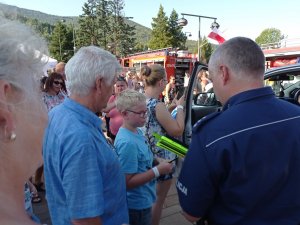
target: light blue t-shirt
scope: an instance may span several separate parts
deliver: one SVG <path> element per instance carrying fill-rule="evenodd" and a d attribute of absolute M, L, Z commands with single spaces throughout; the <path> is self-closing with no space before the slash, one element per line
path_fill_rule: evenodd
<path fill-rule="evenodd" d="M 125 128 L 121 127 L 118 132 L 114 144 L 115 142 L 116 151 L 120 161 L 123 174 L 133 174 L 142 173 L 147 171 L 152 168 L 153 155 L 147 143 L 146 139 L 143 135 L 141 130 L 137 129 L 138 133 L 134 133 Z M 137 210 L 144 209 L 151 207 L 156 198 L 155 191 L 155 178 L 153 180 L 145 184 L 140 186 L 133 189 L 127 190 L 128 208 Z"/>
<path fill-rule="evenodd" d="M 101 128 L 101 120 L 92 112 L 85 107 L 70 99 L 66 99 L 63 103 L 57 106 L 50 111 L 48 125 L 45 133 L 43 147 L 44 167 L 46 190 L 46 195 L 52 223 L 56 225 L 66 225 L 71 224 L 71 220 L 76 219 L 90 218 L 100 216 L 104 225 L 120 225 L 124 223 L 128 223 L 128 210 L 126 200 L 126 193 L 125 178 L 121 170 L 119 162 L 115 153 L 109 145 L 103 135 Z"/>

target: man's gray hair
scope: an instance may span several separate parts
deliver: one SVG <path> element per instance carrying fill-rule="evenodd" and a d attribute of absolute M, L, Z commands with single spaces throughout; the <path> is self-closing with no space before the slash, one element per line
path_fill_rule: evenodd
<path fill-rule="evenodd" d="M 212 55 L 210 59 L 213 65 L 213 70 L 218 68 L 219 64 L 224 64 L 228 66 L 230 70 L 231 70 L 238 76 L 241 74 L 247 74 L 251 76 L 255 77 L 263 75 L 265 70 L 265 58 L 263 53 L 260 47 L 252 40 L 248 38 L 244 37 L 236 37 L 227 41 L 219 46 Z"/>
<path fill-rule="evenodd" d="M 46 63 L 43 59 L 48 52 L 46 42 L 42 39 L 28 27 L 17 22 L 10 21 L 1 17 L 0 18 L 0 79 L 9 82 L 13 86 L 21 90 L 25 98 L 31 98 L 37 96 L 37 88 L 39 88 L 39 81 L 43 74 L 43 68 Z"/>
<path fill-rule="evenodd" d="M 93 87 L 95 86 L 95 82 L 97 78 L 102 78 L 107 85 L 112 85 L 114 81 L 116 76 L 121 71 L 121 67 L 116 57 L 109 52 L 98 47 L 95 46 L 81 47 L 78 52 L 68 61 L 65 67 L 65 71 L 67 80 L 67 86 L 70 92 L 77 95 L 84 96 L 88 95 Z"/>

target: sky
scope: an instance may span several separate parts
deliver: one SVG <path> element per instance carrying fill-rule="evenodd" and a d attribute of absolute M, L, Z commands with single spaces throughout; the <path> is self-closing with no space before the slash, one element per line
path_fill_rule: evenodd
<path fill-rule="evenodd" d="M 160 5 L 162 5 L 167 16 L 169 17 L 173 8 L 179 15 L 181 19 L 181 13 L 199 15 L 197 16 L 215 17 L 220 26 L 219 30 L 226 39 L 238 36 L 244 36 L 255 40 L 265 28 L 277 28 L 289 39 L 295 40 L 299 39 L 300 44 L 300 31 L 299 27 L 300 23 L 300 0 L 205 0 L 124 0 L 125 5 L 124 10 L 125 17 L 133 17 L 132 20 L 144 26 L 151 28 L 152 18 L 157 16 Z M 40 11 L 49 14 L 61 16 L 77 16 L 82 14 L 82 6 L 88 0 L 0 0 L 1 3 L 12 5 L 23 8 Z M 198 40 L 199 24 L 199 17 L 189 16 L 185 16 L 189 23 L 183 28 L 183 32 L 191 32 L 192 36 L 188 39 Z M 210 27 L 214 20 L 201 17 L 200 22 L 200 31 L 201 37 L 208 35 L 211 30 Z"/>

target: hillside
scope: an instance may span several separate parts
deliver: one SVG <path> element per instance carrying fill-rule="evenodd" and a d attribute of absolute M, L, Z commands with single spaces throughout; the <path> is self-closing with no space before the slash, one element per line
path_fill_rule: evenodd
<path fill-rule="evenodd" d="M 79 17 L 67 17 L 52 15 L 33 10 L 30 10 L 10 5 L 4 4 L 0 2 L 0 16 L 2 15 L 7 18 L 9 18 L 15 20 L 22 20 L 22 16 L 31 19 L 36 19 L 41 23 L 47 23 L 53 25 L 57 22 L 63 20 L 70 24 L 70 23 L 74 23 L 75 27 L 78 26 L 77 22 Z M 138 43 L 146 43 L 149 41 L 151 33 L 151 29 L 133 21 L 125 19 L 126 23 L 127 23 L 131 26 L 135 26 L 136 30 L 136 34 L 135 37 Z M 197 51 L 197 41 L 195 41 L 187 40 L 186 46 L 191 52 L 196 53 Z"/>
<path fill-rule="evenodd" d="M 21 16 L 33 19 L 37 19 L 39 22 L 46 23 L 53 25 L 58 21 L 62 20 L 63 18 L 67 23 L 71 23 L 74 22 L 76 27 L 77 21 L 79 17 L 65 17 L 53 15 L 48 14 L 37 11 L 25 9 L 1 3 L 0 4 L 0 16 L 3 15 L 8 18 L 17 20 L 20 16 Z M 151 29 L 135 22 L 131 20 L 126 20 L 125 18 L 126 23 L 127 23 L 132 26 L 135 26 L 136 30 L 136 36 L 137 40 L 146 41 L 149 36 L 150 38 L 151 30 Z"/>

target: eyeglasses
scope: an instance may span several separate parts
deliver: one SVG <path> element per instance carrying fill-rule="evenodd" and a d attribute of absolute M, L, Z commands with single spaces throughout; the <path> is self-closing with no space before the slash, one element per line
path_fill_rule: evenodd
<path fill-rule="evenodd" d="M 147 111 L 137 112 L 131 110 L 127 110 L 125 111 L 131 112 L 135 114 L 138 114 L 141 118 L 145 118 L 148 114 L 148 112 Z"/>
<path fill-rule="evenodd" d="M 62 87 L 63 83 L 64 82 L 55 81 L 52 82 L 57 85 L 61 85 Z"/>

